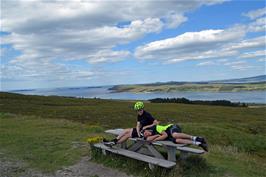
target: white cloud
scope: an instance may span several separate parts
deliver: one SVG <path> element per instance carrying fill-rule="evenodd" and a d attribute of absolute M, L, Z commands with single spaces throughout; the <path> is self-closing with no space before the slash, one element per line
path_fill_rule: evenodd
<path fill-rule="evenodd" d="M 241 58 L 245 58 L 243 59 L 247 58 L 251 58 L 264 57 L 265 59 L 266 55 L 266 50 L 258 50 L 260 51 L 255 51 L 243 53 L 238 57 Z"/>
<path fill-rule="evenodd" d="M 68 68 L 63 64 L 54 64 L 53 60 L 81 60 L 87 61 L 91 64 L 102 62 L 115 62 L 127 59 L 131 52 L 123 50 L 121 51 L 113 50 L 117 45 L 129 43 L 142 37 L 149 33 L 158 33 L 164 28 L 172 28 L 177 27 L 188 19 L 183 15 L 203 5 L 211 5 L 224 2 L 222 0 L 212 1 L 200 1 L 196 0 L 188 1 L 112 1 L 85 1 L 81 0 L 73 1 L 49 1 L 45 0 L 33 1 L 17 0 L 7 1 L 1 1 L 1 17 L 0 22 L 2 31 L 10 32 L 10 34 L 1 37 L 1 44 L 11 44 L 15 50 L 21 51 L 22 55 L 12 61 L 4 67 L 3 77 L 14 78 L 18 75 L 22 78 L 52 78 L 51 74 L 54 73 L 56 78 L 80 77 L 90 71 L 84 71 L 72 70 Z M 58 73 L 60 71 L 64 72 L 62 74 Z"/>
<path fill-rule="evenodd" d="M 117 51 L 105 50 L 101 50 L 94 54 L 89 55 L 88 57 L 88 61 L 91 63 L 100 63 L 108 61 L 114 61 L 112 62 L 118 61 L 122 61 L 120 60 L 125 59 L 129 57 L 130 56 L 130 52 L 126 51 Z"/>
<path fill-rule="evenodd" d="M 245 70 L 253 68 L 254 68 L 256 67 L 249 64 L 245 61 L 231 61 L 231 62 L 227 60 L 225 60 L 221 59 L 223 60 L 212 61 L 208 61 L 199 63 L 196 65 L 201 67 L 210 66 L 225 66 L 229 67 L 234 70 Z"/>
<path fill-rule="evenodd" d="M 251 20 L 252 18 L 252 20 L 265 15 L 266 13 L 266 7 L 263 8 L 254 10 L 253 10 L 247 13 L 243 14 L 245 16 L 249 17 Z"/>
<path fill-rule="evenodd" d="M 240 25 L 227 29 L 206 30 L 197 32 L 188 32 L 175 37 L 157 41 L 152 42 L 138 47 L 134 53 L 136 57 L 140 60 L 156 60 L 166 64 L 176 63 L 188 60 L 200 60 L 209 59 L 209 61 L 201 62 L 196 65 L 201 67 L 215 65 L 222 65 L 227 66 L 235 70 L 241 70 L 256 69 L 257 67 L 249 64 L 244 61 L 239 61 L 229 62 L 234 59 L 256 58 L 261 57 L 265 57 L 265 51 L 266 45 L 265 36 L 261 36 L 253 38 L 248 39 L 244 39 L 248 31 L 245 25 Z M 256 20 L 260 21 L 260 17 Z"/>
<path fill-rule="evenodd" d="M 186 21 L 187 21 L 187 17 L 182 16 L 184 15 L 177 14 L 173 13 L 175 14 L 171 14 L 166 17 L 166 26 L 169 28 L 175 28 Z"/>
<path fill-rule="evenodd" d="M 0 61 L 2 61 L 2 57 L 7 54 L 9 49 L 7 48 L 5 48 L 1 47 L 0 50 Z"/>
<path fill-rule="evenodd" d="M 225 66 L 229 66 L 231 69 L 236 70 L 243 71 L 252 69 L 253 70 L 259 70 L 264 71 L 265 69 L 265 65 L 263 66 L 259 65 L 255 65 L 242 60 L 243 61 L 235 61 L 224 63 Z"/>
<path fill-rule="evenodd" d="M 235 27 L 225 30 L 206 30 L 198 32 L 187 32 L 175 37 L 149 43 L 143 46 L 138 47 L 135 52 L 135 56 L 139 59 L 144 60 L 150 59 L 151 60 L 162 60 L 168 63 L 172 63 L 187 60 L 203 59 L 212 58 L 217 58 L 235 55 L 237 54 L 237 51 L 227 49 L 222 47 L 227 44 L 240 39 L 245 35 L 245 29 L 242 27 Z"/>
<path fill-rule="evenodd" d="M 225 65 L 242 65 L 248 63 L 245 61 L 232 61 L 234 62 L 229 62 L 223 64 Z"/>
<path fill-rule="evenodd" d="M 197 66 L 206 66 L 215 65 L 216 63 L 212 61 L 205 61 L 207 62 L 202 62 L 197 64 Z"/>
<path fill-rule="evenodd" d="M 262 18 L 255 19 L 257 20 L 247 25 L 247 31 L 250 32 L 266 32 L 266 18 L 264 17 L 260 17 Z"/>
<path fill-rule="evenodd" d="M 227 66 L 228 66 L 235 70 L 246 70 L 251 68 L 255 68 L 255 66 L 249 65 L 247 62 L 243 61 L 232 61 L 234 62 L 228 62 L 223 64 Z"/>
<path fill-rule="evenodd" d="M 19 50 L 23 51 L 23 55 L 27 58 L 35 58 L 42 57 L 57 58 L 59 57 L 67 60 L 72 59 L 86 59 L 88 55 L 91 55 L 101 50 L 110 50 L 118 44 L 128 43 L 129 41 L 137 39 L 141 37 L 147 33 L 160 31 L 162 25 L 159 19 L 146 19 L 142 21 L 140 20 L 131 22 L 128 26 L 122 28 L 114 27 L 104 27 L 87 30 L 76 31 L 70 30 L 65 29 L 59 32 L 53 32 L 42 34 L 21 34 L 13 33 L 3 38 L 3 43 L 13 44 L 13 47 Z"/>
<path fill-rule="evenodd" d="M 96 42 L 96 46 L 110 49 L 115 45 L 131 41 L 139 38 L 148 33 L 159 32 L 165 24 L 159 19 L 166 19 L 166 21 L 171 21 L 170 27 L 177 26 L 185 21 L 184 13 L 200 7 L 202 5 L 209 5 L 224 2 L 220 0 L 216 1 L 206 1 L 202 2 L 197 0 L 188 2 L 166 1 L 114 1 L 110 2 L 106 1 L 48 1 L 44 0 L 40 1 L 20 1 L 3 1 L 2 6 L 2 16 L 1 18 L 2 30 L 12 32 L 12 43 L 16 45 L 16 41 L 28 46 L 30 46 L 26 43 L 33 43 L 39 45 L 51 46 L 59 51 L 63 49 L 53 46 L 54 42 L 57 44 L 61 41 L 67 44 L 76 44 L 80 47 L 85 48 L 90 48 L 92 42 Z M 129 22 L 129 25 L 124 25 L 121 29 L 116 26 L 122 22 Z M 69 49 L 64 50 L 66 46 L 61 46 L 66 53 Z M 23 37 L 23 41 L 19 40 Z"/>
<path fill-rule="evenodd" d="M 224 63 L 228 61 L 228 59 L 220 59 L 218 60 L 217 61 L 217 62 L 222 63 Z"/>
<path fill-rule="evenodd" d="M 264 57 L 265 58 L 261 58 L 256 61 L 263 62 L 264 62 L 264 66 L 266 70 L 266 58 Z"/>
<path fill-rule="evenodd" d="M 102 1 L 48 1 L 44 0 L 34 1 L 23 1 L 14 0 L 10 1 L 2 1 L 2 16 L 3 30 L 8 31 L 12 31 L 18 33 L 26 33 L 43 32 L 51 30 L 53 31 L 60 30 L 65 28 L 70 29 L 76 29 L 81 30 L 101 27 L 106 26 L 113 26 L 120 22 L 125 22 L 137 20 L 143 20 L 149 18 L 174 18 L 169 16 L 169 12 L 183 21 L 183 15 L 184 13 L 195 9 L 203 5 L 211 5 L 223 2 L 222 0 L 218 1 L 204 1 L 192 0 L 187 2 L 170 0 L 171 1 Z"/>
<path fill-rule="evenodd" d="M 227 49 L 230 50 L 235 50 L 252 49 L 261 48 L 265 48 L 266 45 L 265 36 L 261 36 L 259 37 L 243 40 L 240 42 L 233 44 Z"/>
<path fill-rule="evenodd" d="M 229 59 L 219 59 L 215 60 L 215 61 L 211 59 L 211 60 L 203 62 L 198 63 L 197 66 L 203 66 L 201 67 L 208 66 L 215 66 L 213 65 L 218 66 L 227 65 L 228 62 L 229 64 Z"/>
<path fill-rule="evenodd" d="M 22 58 L 20 59 L 22 60 L 15 60 L 11 63 L 6 65 L 2 65 L 1 68 L 1 80 L 3 81 L 15 79 L 15 80 L 26 81 L 38 81 L 43 80 L 41 81 L 63 80 L 78 80 L 82 79 L 83 80 L 90 79 L 94 76 L 93 72 L 82 69 L 77 66 L 73 66 L 69 67 L 67 65 L 63 64 L 53 63 L 52 61 L 46 60 L 37 61 L 35 60 L 30 60 Z"/>
<path fill-rule="evenodd" d="M 246 65 L 238 64 L 236 65 L 231 65 L 231 68 L 235 70 L 248 70 L 249 69 L 254 68 L 254 66 Z"/>

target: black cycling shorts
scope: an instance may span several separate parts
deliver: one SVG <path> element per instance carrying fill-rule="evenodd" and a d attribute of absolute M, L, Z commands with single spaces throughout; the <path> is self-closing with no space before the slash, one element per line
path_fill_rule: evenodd
<path fill-rule="evenodd" d="M 176 143 L 175 137 L 174 139 L 172 136 L 172 134 L 175 133 L 181 133 L 182 132 L 181 127 L 180 127 L 177 125 L 172 125 L 172 126 L 168 128 L 167 132 L 168 136 L 168 140 L 172 141 L 172 142 Z"/>
<path fill-rule="evenodd" d="M 131 136 L 131 138 L 134 138 L 139 137 L 137 132 L 136 128 L 133 128 Z"/>
<path fill-rule="evenodd" d="M 169 127 L 169 130 L 171 134 L 176 133 L 181 133 L 182 131 L 180 126 L 176 125 L 171 125 L 173 126 Z"/>

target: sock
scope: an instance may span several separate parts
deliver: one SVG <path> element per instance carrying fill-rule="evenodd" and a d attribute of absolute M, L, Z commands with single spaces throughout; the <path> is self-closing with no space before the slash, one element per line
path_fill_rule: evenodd
<path fill-rule="evenodd" d="M 201 143 L 202 142 L 194 141 L 193 140 L 193 144 L 196 145 L 200 145 Z"/>
<path fill-rule="evenodd" d="M 112 140 L 114 143 L 117 143 L 118 139 L 116 138 Z"/>

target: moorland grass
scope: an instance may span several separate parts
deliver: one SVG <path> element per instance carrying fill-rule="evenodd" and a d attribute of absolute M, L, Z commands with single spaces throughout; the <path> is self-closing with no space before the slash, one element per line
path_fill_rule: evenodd
<path fill-rule="evenodd" d="M 11 159 L 16 159 L 27 163 L 29 167 L 39 169 L 44 172 L 52 172 L 64 166 L 68 166 L 79 160 L 81 156 L 88 155 L 88 150 L 85 146 L 75 147 L 75 142 L 85 142 L 85 138 L 88 134 L 88 129 L 80 124 L 61 119 L 45 119 L 34 116 L 26 116 L 0 113 L 0 152 L 1 152 Z"/>
<path fill-rule="evenodd" d="M 136 122 L 136 114 L 132 109 L 134 101 L 126 101 L 62 97 L 52 96 L 47 97 L 43 96 L 28 96 L 16 94 L 4 93 L 0 93 L 0 152 L 4 152 L 7 156 L 27 162 L 29 166 L 44 171 L 52 172 L 60 167 L 75 163 L 81 156 L 88 155 L 88 148 L 81 147 L 75 148 L 72 142 L 84 142 L 88 136 L 103 135 L 104 130 L 110 128 L 123 128 L 135 126 Z M 204 177 L 213 176 L 263 176 L 266 169 L 266 128 L 266 108 L 231 107 L 200 105 L 190 105 L 170 103 L 151 103 L 145 102 L 146 110 L 163 123 L 179 123 L 185 133 L 204 136 L 207 138 L 210 146 L 210 152 L 200 157 L 193 157 L 184 162 L 178 162 L 176 167 L 170 171 L 160 170 L 156 172 L 156 176 L 200 176 Z M 152 176 L 152 172 L 138 170 L 141 163 L 118 156 L 105 156 L 101 158 L 101 154 L 97 155 L 97 151 L 91 155 L 96 156 L 96 161 L 112 167 L 124 170 L 128 173 L 143 176 Z"/>

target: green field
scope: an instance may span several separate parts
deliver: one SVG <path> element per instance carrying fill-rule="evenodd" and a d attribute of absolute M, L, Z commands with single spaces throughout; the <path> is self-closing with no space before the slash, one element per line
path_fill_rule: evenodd
<path fill-rule="evenodd" d="M 0 92 L 0 158 L 8 158 L 12 160 L 19 160 L 25 162 L 28 168 L 32 168 L 40 170 L 47 173 L 52 173 L 56 170 L 75 163 L 83 156 L 94 155 L 94 160 L 105 165 L 124 170 L 128 173 L 140 176 L 200 176 L 204 177 L 213 176 L 239 176 L 248 177 L 252 176 L 261 177 L 265 175 L 266 167 L 266 111 L 265 107 L 257 107 L 253 108 L 243 107 L 231 107 L 200 105 L 193 105 L 162 103 L 151 103 L 145 102 L 146 110 L 163 123 L 179 123 L 184 132 L 195 135 L 205 136 L 210 144 L 210 152 L 199 157 L 192 156 L 186 162 L 178 163 L 176 168 L 170 171 L 160 170 L 152 172 L 143 164 L 120 157 L 112 156 L 109 158 L 103 157 L 94 151 L 90 151 L 86 144 L 87 137 L 99 135 L 105 136 L 102 131 L 109 128 L 122 128 L 135 126 L 136 122 L 136 113 L 132 110 L 134 102 L 130 101 L 122 101 L 95 99 L 89 99 L 49 96 L 51 97 L 37 96 L 29 96 Z"/>
<path fill-rule="evenodd" d="M 206 92 L 204 91 L 211 92 L 232 92 L 245 91 L 266 90 L 266 85 L 265 81 L 260 83 L 240 84 L 188 84 L 190 83 L 182 84 L 152 84 L 128 85 L 121 85 L 115 86 L 111 89 L 115 92 L 132 92 L 136 93 L 147 92 L 165 92 L 186 91 L 193 91 L 193 92 L 197 91 L 201 91 Z"/>

